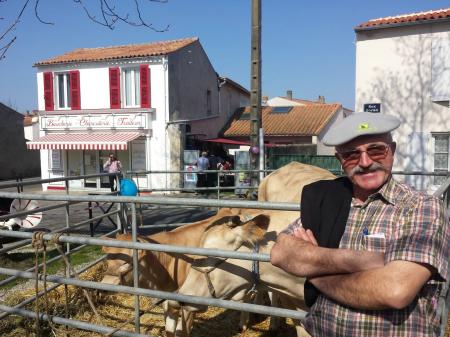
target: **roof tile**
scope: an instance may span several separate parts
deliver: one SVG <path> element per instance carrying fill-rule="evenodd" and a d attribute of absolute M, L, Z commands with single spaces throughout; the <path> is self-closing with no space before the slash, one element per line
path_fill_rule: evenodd
<path fill-rule="evenodd" d="M 175 40 L 152 42 L 154 43 L 115 46 L 96 48 L 81 48 L 75 49 L 62 55 L 56 56 L 33 64 L 36 66 L 77 62 L 93 62 L 127 58 L 142 57 L 164 55 L 171 53 L 188 45 L 198 40 L 198 38 L 187 38 L 183 39 Z"/>
<path fill-rule="evenodd" d="M 291 110 L 287 113 L 272 113 L 273 107 L 267 106 L 262 108 L 262 125 L 265 136 L 299 136 L 318 135 L 328 123 L 338 110 L 342 107 L 341 104 L 313 104 L 302 106 L 293 106 Z M 250 136 L 250 120 L 238 120 L 243 113 L 249 113 L 251 108 L 247 107 L 237 112 L 229 127 L 224 132 L 224 136 L 229 137 L 245 137 Z"/>
<path fill-rule="evenodd" d="M 442 19 L 450 19 L 450 8 L 445 9 L 435 10 L 417 13 L 405 14 L 383 18 L 373 19 L 363 23 L 354 28 L 357 30 L 362 29 L 370 27 L 376 27 L 382 28 L 394 24 L 404 24 L 417 22 L 430 21 Z"/>

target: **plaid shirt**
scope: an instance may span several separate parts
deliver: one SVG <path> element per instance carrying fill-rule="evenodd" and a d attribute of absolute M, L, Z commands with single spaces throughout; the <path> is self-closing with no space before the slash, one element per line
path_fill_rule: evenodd
<path fill-rule="evenodd" d="M 438 299 L 448 274 L 448 263 L 450 240 L 450 228 L 446 221 L 444 208 L 439 199 L 413 190 L 404 184 L 396 182 L 392 177 L 378 192 L 372 195 L 362 204 L 358 205 L 352 202 L 346 228 L 340 243 L 340 248 L 385 252 L 385 263 L 396 260 L 403 260 L 428 264 L 437 271 L 421 290 L 413 302 L 402 310 L 359 310 L 342 305 L 321 294 L 306 318 L 306 328 L 313 337 L 343 336 L 348 337 L 374 336 L 393 337 L 404 336 L 413 337 L 440 336 L 440 319 L 437 314 Z M 291 224 L 285 232 L 290 232 L 302 223 L 298 221 Z"/>

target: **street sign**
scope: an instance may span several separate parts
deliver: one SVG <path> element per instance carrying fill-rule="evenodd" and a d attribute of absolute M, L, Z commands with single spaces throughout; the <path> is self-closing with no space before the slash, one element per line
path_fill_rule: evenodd
<path fill-rule="evenodd" d="M 364 104 L 364 112 L 368 112 L 377 113 L 381 112 L 381 103 L 367 103 L 369 104 Z"/>

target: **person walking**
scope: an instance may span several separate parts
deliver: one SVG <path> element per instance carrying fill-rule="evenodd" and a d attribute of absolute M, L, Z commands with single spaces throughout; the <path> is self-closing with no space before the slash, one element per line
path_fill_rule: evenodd
<path fill-rule="evenodd" d="M 197 167 L 197 180 L 196 187 L 207 187 L 208 185 L 207 177 L 207 173 L 203 171 L 209 170 L 208 169 L 210 168 L 210 164 L 208 159 L 207 156 L 207 152 L 203 151 L 200 158 L 199 157 L 195 164 Z M 204 191 L 200 191 L 201 194 Z M 195 193 L 198 194 L 198 192 Z"/>
<path fill-rule="evenodd" d="M 109 176 L 109 181 L 111 192 L 117 191 L 118 182 L 117 177 L 121 175 L 122 167 L 121 163 L 113 153 L 111 153 L 107 162 L 105 163 L 103 167 L 104 171 L 108 172 L 109 173 L 117 173 Z"/>
<path fill-rule="evenodd" d="M 324 145 L 335 146 L 336 155 L 342 166 L 346 176 L 332 180 L 315 182 L 303 188 L 301 202 L 301 217 L 279 235 L 271 251 L 271 263 L 292 274 L 307 278 L 304 290 L 306 303 L 311 307 L 305 321 L 305 328 L 312 337 L 402 336 L 440 337 L 441 324 L 438 306 L 448 280 L 448 269 L 450 248 L 450 230 L 442 201 L 425 193 L 416 191 L 391 177 L 396 145 L 390 133 L 400 125 L 400 120 L 395 117 L 378 113 L 360 113 L 351 115 L 330 129 L 323 139 Z"/>

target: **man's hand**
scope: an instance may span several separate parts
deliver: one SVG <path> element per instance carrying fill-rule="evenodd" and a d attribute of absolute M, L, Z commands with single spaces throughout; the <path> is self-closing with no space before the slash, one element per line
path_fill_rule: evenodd
<path fill-rule="evenodd" d="M 306 241 L 316 246 L 318 246 L 318 244 L 314 236 L 313 232 L 309 229 L 305 230 L 303 227 L 299 227 L 294 229 L 293 236 L 304 241 Z"/>

